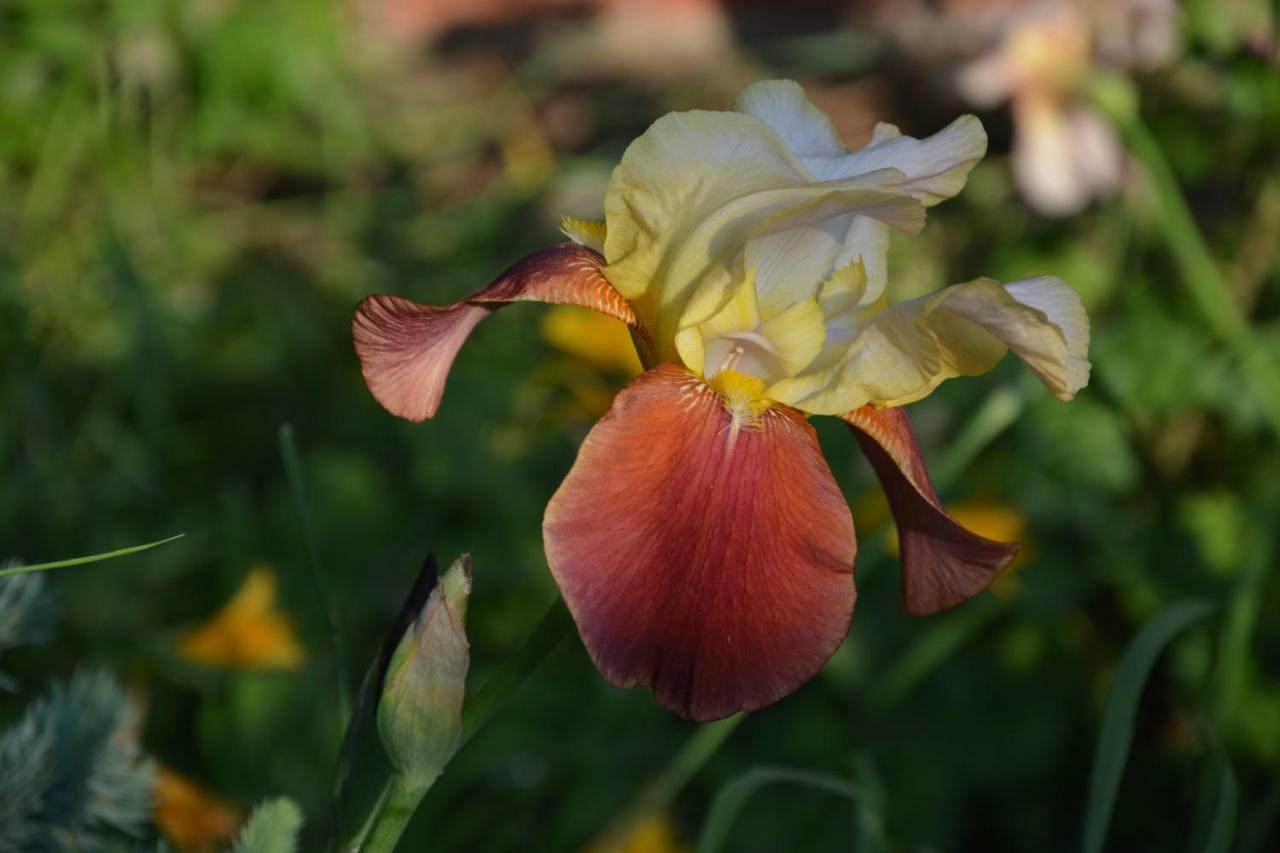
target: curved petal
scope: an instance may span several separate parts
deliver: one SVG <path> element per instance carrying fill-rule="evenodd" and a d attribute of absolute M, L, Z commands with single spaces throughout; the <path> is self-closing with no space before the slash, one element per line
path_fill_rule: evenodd
<path fill-rule="evenodd" d="M 985 589 L 1015 558 L 1021 545 L 992 541 L 968 530 L 946 512 L 930 482 L 915 436 L 904 409 L 864 406 L 839 416 L 849 425 L 882 484 L 898 527 L 902 570 L 902 595 L 908 614 L 925 616 L 957 605 Z"/>
<path fill-rule="evenodd" d="M 611 177 L 605 200 L 607 279 L 634 304 L 641 321 L 651 332 L 659 361 L 676 360 L 675 333 L 710 317 L 727 299 L 729 289 L 741 279 L 740 255 L 752 236 L 779 233 L 795 227 L 811 232 L 824 220 L 857 213 L 915 232 L 924 224 L 919 202 L 895 185 L 903 176 L 892 168 L 822 182 L 814 181 L 773 131 L 757 118 L 739 113 L 697 111 L 664 115 L 629 146 Z M 695 295 L 698 303 L 686 311 Z"/>
<path fill-rule="evenodd" d="M 957 194 L 963 187 L 969 171 L 986 155 L 987 137 L 980 121 L 973 115 L 962 116 L 940 131 L 922 140 L 902 135 L 894 125 L 879 124 L 871 141 L 864 147 L 851 151 L 846 147 L 827 116 L 809 100 L 798 83 L 788 80 L 771 80 L 752 84 L 741 93 L 735 105 L 736 110 L 759 118 L 781 136 L 791 151 L 818 181 L 834 180 L 887 168 L 897 169 L 906 176 L 901 186 L 928 207 Z"/>
<path fill-rule="evenodd" d="M 584 306 L 624 322 L 643 337 L 632 308 L 599 272 L 603 258 L 591 249 L 571 242 L 545 248 L 516 263 L 475 295 L 449 306 L 425 306 L 391 294 L 370 295 L 358 305 L 352 323 L 352 336 L 369 392 L 391 413 L 416 422 L 435 416 L 454 357 L 474 327 L 496 310 L 512 302 L 533 301 Z"/>
<path fill-rule="evenodd" d="M 905 405 L 926 396 L 945 379 L 963 375 L 977 375 L 992 369 L 1010 348 L 1023 359 L 1057 398 L 1068 401 L 1087 384 L 1090 368 L 1087 354 L 1089 339 L 1088 318 L 1077 294 L 1058 278 L 1046 276 L 1002 285 L 986 278 L 950 287 L 931 295 L 891 306 L 858 330 L 841 359 L 829 365 L 824 358 L 821 368 L 771 386 L 770 397 L 813 414 L 837 414 L 871 403 L 884 407 Z"/>
<path fill-rule="evenodd" d="M 543 530 L 547 559 L 594 663 L 609 681 L 624 688 L 650 682 L 658 700 L 682 716 L 704 720 L 765 706 L 796 689 L 818 671 L 848 632 L 855 596 L 852 572 L 856 547 L 851 516 L 818 447 L 814 431 L 800 413 L 778 405 L 763 412 L 756 426 L 733 429 L 721 397 L 686 370 L 667 364 L 645 373 L 618 395 L 611 410 L 589 434 L 570 473 L 547 507 Z"/>

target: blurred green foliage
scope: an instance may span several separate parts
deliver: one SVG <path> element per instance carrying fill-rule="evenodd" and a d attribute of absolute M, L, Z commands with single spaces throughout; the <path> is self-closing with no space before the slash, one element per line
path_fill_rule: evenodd
<path fill-rule="evenodd" d="M 140 556 L 54 575 L 64 627 L 51 647 L 5 653 L 4 669 L 29 691 L 84 664 L 109 667 L 144 697 L 147 753 L 242 804 L 284 791 L 303 805 L 307 850 L 323 842 L 340 733 L 324 611 L 315 602 L 304 535 L 276 443 L 280 425 L 294 426 L 323 570 L 340 609 L 346 671 L 364 670 L 425 553 L 474 555 L 471 684 L 481 683 L 519 644 L 556 594 L 540 549 L 540 514 L 592 420 L 564 404 L 570 393 L 535 366 L 550 359 L 532 305 L 504 311 L 479 329 L 457 362 L 439 419 L 422 426 L 391 419 L 365 392 L 349 342 L 350 311 L 364 294 L 386 290 L 441 304 L 473 290 L 530 249 L 554 240 L 559 214 L 595 215 L 608 170 L 629 140 L 666 109 L 725 105 L 745 78 L 782 74 L 833 86 L 853 77 L 874 87 L 877 114 L 922 135 L 966 108 L 943 93 L 946 64 L 844 41 L 742 26 L 736 69 L 664 81 L 580 70 L 571 59 L 579 24 L 571 15 L 417 47 L 355 25 L 347 9 L 317 0 L 178 0 L 132 3 L 7 1 L 0 10 L 0 555 L 41 562 L 187 533 L 186 539 Z M 994 149 L 958 200 L 933 210 L 924 236 L 895 247 L 891 276 L 901 296 L 972 278 L 1061 274 L 1082 293 L 1094 322 L 1094 381 L 1078 401 L 1063 407 L 1012 363 L 982 379 L 952 381 L 912 410 L 926 451 L 938 463 L 992 393 L 1013 391 L 1026 410 L 942 487 L 946 498 L 1008 502 L 1026 514 L 1035 558 L 1007 586 L 949 615 L 914 621 L 901 614 L 895 567 L 871 514 L 860 515 L 859 602 L 852 635 L 821 676 L 790 698 L 745 720 L 670 806 L 683 838 L 693 839 L 721 785 L 769 764 L 879 781 L 884 831 L 895 849 L 1060 850 L 1078 843 L 1102 700 L 1127 642 L 1166 603 L 1192 596 L 1219 602 L 1221 611 L 1176 642 L 1148 682 L 1112 826 L 1112 849 L 1180 849 L 1191 834 L 1199 774 L 1221 744 L 1240 783 L 1242 836 L 1273 845 L 1280 748 L 1280 628 L 1274 533 L 1280 513 L 1280 455 L 1233 356 L 1187 298 L 1142 176 L 1079 217 L 1047 221 L 1028 210 L 1010 182 L 1006 113 L 985 115 Z M 639 691 L 619 692 L 600 680 L 575 638 L 455 760 L 424 804 L 409 834 L 439 850 L 573 850 L 600 833 L 694 732 Z M 1280 72 L 1205 2 L 1188 5 L 1186 51 L 1171 67 L 1138 79 L 1141 107 L 1238 302 L 1266 350 L 1280 354 Z M 310 656 L 307 668 L 283 674 L 194 668 L 173 653 L 175 632 L 210 615 L 258 560 L 273 564 Z M 730 836 L 735 851 L 840 849 L 850 838 L 849 803 L 796 786 L 755 796 Z M 833 471 L 857 511 L 875 483 L 841 426 L 816 423 Z M 16 720 L 26 702 L 0 696 L 0 718 Z"/>

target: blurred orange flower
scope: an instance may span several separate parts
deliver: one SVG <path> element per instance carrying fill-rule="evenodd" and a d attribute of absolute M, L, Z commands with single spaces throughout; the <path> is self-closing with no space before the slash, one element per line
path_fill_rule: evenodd
<path fill-rule="evenodd" d="M 157 826 L 170 843 L 182 851 L 203 851 L 216 849 L 234 836 L 243 818 L 243 812 L 234 804 L 215 795 L 194 781 L 162 766 L 158 771 L 155 793 L 154 819 Z"/>
<path fill-rule="evenodd" d="M 233 598 L 208 621 L 184 633 L 177 641 L 178 653 L 187 660 L 205 666 L 251 669 L 294 669 L 300 666 L 305 658 L 305 651 L 298 640 L 291 620 L 276 609 L 277 583 L 273 570 L 265 564 L 254 564 Z"/>

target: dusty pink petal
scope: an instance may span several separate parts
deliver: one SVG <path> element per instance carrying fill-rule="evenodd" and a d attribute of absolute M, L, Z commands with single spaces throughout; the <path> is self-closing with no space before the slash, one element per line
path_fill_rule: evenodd
<path fill-rule="evenodd" d="M 438 409 L 449 370 L 460 347 L 477 324 L 495 310 L 513 302 L 529 301 L 586 306 L 626 323 L 643 336 L 630 305 L 599 272 L 604 259 L 592 250 L 574 243 L 563 243 L 535 252 L 503 272 L 490 285 L 474 295 L 450 306 L 425 306 L 394 295 L 379 294 L 365 298 L 357 307 L 352 324 L 353 340 L 367 386 L 375 398 L 391 413 L 410 420 L 421 421 L 433 416 Z"/>
<path fill-rule="evenodd" d="M 906 610 L 913 615 L 927 615 L 955 606 L 984 590 L 1015 557 L 1021 545 L 993 541 L 972 533 L 947 514 L 929 480 L 919 447 L 904 408 L 877 409 L 869 404 L 839 416 L 851 427 L 883 486 L 898 527 L 902 568 L 902 592 Z"/>
<path fill-rule="evenodd" d="M 852 573 L 856 547 L 851 514 L 821 454 L 814 431 L 798 411 L 779 405 L 765 411 L 758 426 L 732 430 L 721 396 L 684 369 L 666 363 L 639 377 L 617 396 L 609 413 L 589 433 L 569 474 L 547 507 L 543 530 L 547 559 L 593 660 L 606 679 L 623 688 L 649 682 L 658 700 L 681 716 L 705 721 L 765 706 L 794 691 L 817 672 L 847 634 L 856 597 Z"/>

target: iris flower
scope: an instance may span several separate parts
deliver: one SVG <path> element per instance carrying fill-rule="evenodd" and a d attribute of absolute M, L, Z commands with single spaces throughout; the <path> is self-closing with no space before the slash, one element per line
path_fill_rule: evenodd
<path fill-rule="evenodd" d="M 968 115 L 922 141 L 880 123 L 866 147 L 851 151 L 795 82 L 770 80 L 747 87 L 729 112 L 677 112 L 662 117 L 627 148 L 606 189 L 603 223 L 565 220 L 571 242 L 550 246 L 516 263 L 480 292 L 451 306 L 424 306 L 394 295 L 370 295 L 356 309 L 352 335 L 372 396 L 394 414 L 417 422 L 436 415 L 453 358 L 477 323 L 511 302 L 536 301 L 587 306 L 627 325 L 647 371 L 626 386 L 583 442 L 575 463 L 546 508 L 543 529 L 546 558 L 595 666 L 615 686 L 650 684 L 657 699 L 682 716 L 704 721 L 766 706 L 798 688 L 821 668 L 849 631 L 855 600 L 853 519 L 807 419 L 815 415 L 837 416 L 850 426 L 887 493 L 900 535 L 903 597 L 908 613 L 925 615 L 954 606 L 986 588 L 1019 548 L 972 534 L 947 514 L 930 484 L 904 406 L 927 395 L 946 378 L 987 372 L 1012 348 L 1059 399 L 1068 400 L 1088 381 L 1088 321 L 1077 295 L 1059 279 L 1047 276 L 1004 284 L 984 278 L 890 306 L 885 297 L 889 228 L 915 235 L 924 224 L 925 208 L 956 194 L 987 146 L 980 121 Z"/>

